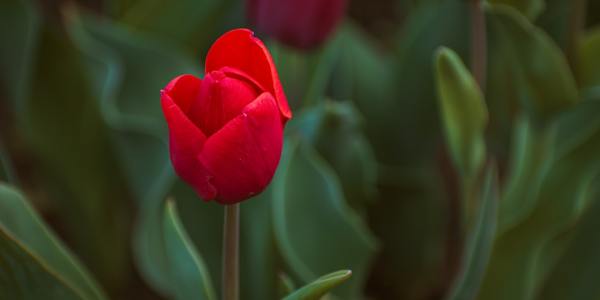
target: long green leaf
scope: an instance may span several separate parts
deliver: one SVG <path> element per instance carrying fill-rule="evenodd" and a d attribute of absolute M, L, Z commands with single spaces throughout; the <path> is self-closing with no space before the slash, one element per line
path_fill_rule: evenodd
<path fill-rule="evenodd" d="M 148 0 L 146 1 L 138 1 L 123 13 L 119 20 L 137 33 L 141 33 L 155 37 L 167 43 L 173 44 L 193 50 L 205 52 L 214 39 L 219 36 L 219 33 L 225 30 L 226 21 L 232 21 L 227 16 L 234 1 L 228 0 L 186 0 L 180 1 L 175 5 L 169 1 L 163 0 Z M 228 28 L 239 27 L 243 24 L 229 24 Z"/>
<path fill-rule="evenodd" d="M 600 89 L 600 59 L 597 54 L 600 53 L 600 27 L 586 33 L 580 44 L 579 55 L 580 77 L 582 88 L 593 88 Z"/>
<path fill-rule="evenodd" d="M 130 275 L 128 266 L 127 229 L 131 212 L 128 208 L 127 188 L 115 155 L 111 148 L 107 129 L 101 118 L 96 102 L 98 96 L 87 80 L 89 74 L 86 70 L 82 54 L 62 28 L 58 29 L 57 22 L 47 22 L 41 30 L 36 52 L 35 63 L 32 67 L 31 86 L 15 116 L 15 126 L 26 150 L 36 162 L 37 183 L 51 201 L 52 207 L 64 223 L 64 233 L 71 242 L 72 246 L 104 285 L 111 290 L 123 282 L 119 281 Z"/>
<path fill-rule="evenodd" d="M 546 122 L 554 118 L 561 111 L 574 105 L 578 99 L 578 91 L 573 77 L 560 48 L 541 30 L 533 25 L 525 18 L 515 10 L 507 6 L 497 5 L 490 8 L 486 11 L 489 37 L 489 73 L 487 95 L 487 99 L 490 103 L 490 111 L 497 113 L 507 113 L 517 105 L 520 111 L 526 112 L 536 124 Z"/>
<path fill-rule="evenodd" d="M 1 91 L 6 93 L 1 101 L 6 101 L 7 108 L 12 108 L 17 110 L 22 106 L 23 98 L 29 93 L 29 80 L 36 41 L 38 36 L 39 22 L 39 14 L 33 1 L 23 0 L 7 0 L 0 2 L 0 39 L 6 43 L 0 49 L 0 89 Z"/>
<path fill-rule="evenodd" d="M 174 201 L 167 201 L 164 213 L 163 230 L 166 251 L 168 258 L 172 289 L 177 299 L 198 299 L 215 300 L 217 298 L 213 289 L 209 273 L 202 258 L 197 251 L 187 235 L 177 213 Z"/>
<path fill-rule="evenodd" d="M 36 256 L 51 270 L 62 277 L 66 282 L 79 290 L 86 299 L 105 299 L 106 297 L 103 292 L 93 278 L 77 259 L 62 243 L 46 225 L 29 204 L 22 194 L 13 188 L 0 183 L 0 226 L 21 242 L 32 254 Z"/>
<path fill-rule="evenodd" d="M 452 300 L 464 300 L 475 299 L 479 290 L 491 254 L 493 242 L 495 238 L 497 219 L 497 209 L 499 195 L 497 177 L 493 168 L 488 171 L 483 186 L 475 225 L 469 234 L 464 254 L 462 258 L 461 270 L 451 289 L 447 299 Z"/>
<path fill-rule="evenodd" d="M 298 132 L 311 143 L 313 144 L 317 151 L 330 165 L 339 177 L 346 200 L 360 215 L 366 215 L 368 205 L 372 204 L 376 195 L 377 165 L 372 147 L 364 135 L 362 128 L 364 120 L 351 102 L 343 101 L 334 101 L 326 100 L 311 108 L 303 110 L 290 125 L 289 132 Z"/>
<path fill-rule="evenodd" d="M 471 178 L 478 172 L 485 158 L 485 150 L 484 133 L 488 119 L 487 109 L 480 89 L 468 70 L 456 53 L 447 48 L 440 48 L 436 55 L 436 75 L 441 114 L 443 120 L 446 138 L 456 166 L 464 177 Z"/>
<path fill-rule="evenodd" d="M 589 205 L 589 190 L 594 178 L 600 171 L 600 161 L 595 158 L 600 151 L 600 124 L 597 117 L 600 110 L 600 101 L 583 101 L 558 120 L 558 138 L 554 146 L 557 150 L 551 165 L 544 175 L 535 202 L 535 207 L 528 216 L 517 225 L 500 235 L 495 242 L 492 258 L 482 288 L 482 299 L 530 299 L 537 294 L 539 288 L 552 269 L 564 245 L 560 240 L 561 235 L 575 223 Z"/>
<path fill-rule="evenodd" d="M 600 251 L 600 237 L 597 233 L 598 228 L 600 228 L 600 199 L 597 194 L 591 207 L 584 214 L 581 221 L 574 230 L 572 234 L 573 238 L 563 255 L 552 269 L 548 278 L 546 279 L 537 299 L 542 300 L 585 299 L 596 299 L 600 298 L 600 286 L 597 281 L 600 271 L 597 266 L 600 264 L 600 257 L 598 254 Z"/>
<path fill-rule="evenodd" d="M 334 272 L 323 276 L 303 287 L 291 294 L 285 297 L 283 300 L 319 300 L 323 296 L 328 293 L 331 289 L 341 284 L 350 278 L 353 273 L 349 270 L 342 270 L 340 271 Z"/>
<path fill-rule="evenodd" d="M 541 13 L 545 6 L 544 0 L 487 0 L 493 4 L 502 4 L 511 6 L 520 11 L 524 15 L 528 17 L 529 19 L 533 20 Z"/>
<path fill-rule="evenodd" d="M 82 299 L 86 298 L 57 275 L 51 271 L 22 245 L 5 232 L 3 228 L 0 228 L 0 298 L 5 299 L 29 299 L 33 300 L 38 299 L 61 300 Z"/>
<path fill-rule="evenodd" d="M 360 299 L 362 285 L 366 279 L 369 263 L 376 247 L 375 241 L 360 220 L 345 204 L 338 180 L 333 173 L 308 145 L 299 145 L 297 140 L 286 145 L 280 167 L 281 173 L 274 185 L 274 218 L 277 243 L 284 258 L 291 271 L 305 283 L 317 278 L 317 274 L 325 273 L 330 269 L 351 268 L 355 274 L 348 284 L 333 293 L 344 299 Z M 305 218 L 308 214 L 312 218 Z"/>

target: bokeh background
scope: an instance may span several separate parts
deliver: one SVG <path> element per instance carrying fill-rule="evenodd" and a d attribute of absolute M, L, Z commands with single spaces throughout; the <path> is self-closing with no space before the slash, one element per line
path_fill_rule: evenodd
<path fill-rule="evenodd" d="M 600 2 L 589 0 L 490 0 L 483 4 L 466 0 L 350 0 L 325 40 L 307 49 L 283 43 L 246 15 L 248 0 L 92 0 L 88 1 L 34 0 L 1 0 L 0 15 L 0 296 L 7 299 L 207 299 L 219 295 L 223 206 L 201 200 L 175 176 L 169 161 L 166 126 L 160 109 L 159 92 L 174 76 L 184 73 L 202 75 L 204 57 L 212 42 L 229 28 L 251 27 L 270 49 L 295 116 L 286 129 L 286 145 L 276 177 L 264 193 L 242 204 L 241 259 L 242 299 L 277 299 L 323 275 L 340 269 L 352 269 L 352 277 L 327 295 L 332 299 L 599 299 L 600 266 L 600 191 L 597 176 L 600 166 L 600 28 Z M 326 30 L 298 20 L 297 31 Z M 286 19 L 294 21 L 294 10 L 288 10 Z"/>

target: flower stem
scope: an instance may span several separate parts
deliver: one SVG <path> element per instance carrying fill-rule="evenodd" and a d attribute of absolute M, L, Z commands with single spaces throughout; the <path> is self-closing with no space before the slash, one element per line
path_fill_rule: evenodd
<path fill-rule="evenodd" d="M 240 212 L 240 207 L 239 202 L 235 204 L 225 206 L 223 245 L 223 300 L 239 300 L 239 234 Z"/>
<path fill-rule="evenodd" d="M 486 28 L 485 13 L 482 6 L 481 0 L 471 0 L 470 3 L 471 25 L 471 69 L 474 77 L 483 93 L 485 92 L 486 80 L 487 40 L 486 35 Z"/>
<path fill-rule="evenodd" d="M 568 26 L 568 33 L 566 49 L 566 54 L 567 60 L 576 79 L 576 80 L 580 80 L 579 75 L 579 67 L 578 54 L 579 44 L 585 23 L 587 0 L 572 0 L 570 3 L 570 12 Z"/>

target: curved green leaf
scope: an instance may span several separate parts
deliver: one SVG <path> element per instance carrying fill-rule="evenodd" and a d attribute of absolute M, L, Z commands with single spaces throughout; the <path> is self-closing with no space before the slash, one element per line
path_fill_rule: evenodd
<path fill-rule="evenodd" d="M 39 260 L 51 270 L 62 277 L 64 281 L 76 288 L 87 299 L 105 299 L 106 297 L 95 281 L 77 259 L 47 227 L 26 200 L 23 195 L 13 188 L 0 183 L 0 226 L 21 242 L 24 246 L 28 248 L 32 255 L 39 257 Z"/>
<path fill-rule="evenodd" d="M 467 178 L 472 178 L 479 171 L 485 158 L 485 148 L 484 133 L 488 119 L 487 109 L 481 91 L 476 82 L 455 52 L 444 47 L 439 49 L 436 54 L 436 73 L 438 96 L 447 141 L 455 164 L 462 175 Z"/>
<path fill-rule="evenodd" d="M 287 295 L 293 293 L 296 288 L 294 283 L 292 279 L 286 274 L 282 272 L 278 274 L 277 289 L 279 297 L 279 298 L 283 298 Z"/>
<path fill-rule="evenodd" d="M 430 160 L 437 150 L 437 138 L 441 129 L 436 91 L 433 56 L 440 46 L 445 46 L 454 50 L 460 57 L 465 57 L 468 52 L 470 25 L 469 5 L 466 1 L 443 0 L 441 1 L 425 1 L 412 12 L 403 29 L 394 58 L 392 68 L 388 64 L 384 67 L 392 70 L 391 78 L 392 93 L 387 92 L 390 102 L 374 105 L 375 94 L 366 94 L 359 107 L 367 118 L 377 124 L 378 140 L 373 142 L 379 158 L 379 151 L 391 151 L 390 155 L 395 156 L 393 164 L 416 165 Z M 379 111 L 379 114 L 370 114 L 369 111 Z M 380 81 L 384 79 L 378 76 L 374 80 Z M 382 88 L 375 84 L 374 88 Z M 364 73 L 369 77 L 374 75 Z M 394 141 L 389 140 L 393 135 Z M 379 149 L 384 147 L 390 150 Z"/>
<path fill-rule="evenodd" d="M 477 214 L 475 226 L 469 234 L 465 250 L 464 256 L 462 257 L 461 270 L 450 291 L 448 300 L 464 300 L 475 299 L 481 284 L 491 254 L 492 246 L 496 234 L 497 216 L 497 207 L 499 199 L 498 181 L 495 169 L 491 168 L 487 173 L 479 201 L 479 210 Z"/>
<path fill-rule="evenodd" d="M 302 136 L 312 143 L 317 151 L 329 164 L 339 177 L 346 200 L 360 215 L 366 215 L 367 205 L 372 204 L 376 195 L 377 165 L 373 151 L 362 131 L 363 120 L 354 106 L 349 102 L 332 101 L 326 100 L 311 108 L 304 110 L 290 125 L 289 132 L 298 131 Z"/>
<path fill-rule="evenodd" d="M 500 153 L 500 158 L 504 158 L 513 128 L 511 124 L 517 115 L 524 113 L 531 119 L 533 125 L 537 127 L 548 124 L 562 111 L 574 105 L 579 97 L 575 81 L 560 48 L 550 38 L 546 33 L 534 26 L 524 17 L 515 10 L 506 6 L 498 5 L 489 7 L 486 11 L 488 32 L 488 82 L 486 93 L 491 122 L 490 132 L 493 137 L 495 152 Z"/>
<path fill-rule="evenodd" d="M 173 201 L 167 201 L 164 213 L 163 230 L 166 253 L 168 258 L 172 289 L 177 299 L 204 299 L 213 300 L 217 298 L 213 289 L 210 277 L 203 260 L 194 247 L 180 221 Z"/>
<path fill-rule="evenodd" d="M 240 256 L 241 264 L 240 285 L 241 299 L 272 299 L 277 298 L 277 277 L 280 270 L 280 255 L 277 248 L 274 235 L 272 206 L 273 207 L 272 187 L 270 186 L 258 196 L 241 203 L 241 213 L 240 220 L 241 224 L 240 237 Z M 198 243 L 208 243 L 199 238 Z M 221 236 L 215 238 L 220 242 Z M 222 227 L 222 222 L 217 226 Z M 218 215 L 222 217 L 222 212 Z M 217 249 L 220 253 L 220 247 Z M 220 243 L 216 243 L 219 247 Z"/>
<path fill-rule="evenodd" d="M 136 262 L 143 276 L 158 290 L 166 294 L 171 294 L 168 272 L 168 264 L 162 237 L 163 200 L 175 182 L 175 175 L 170 164 L 168 152 L 166 124 L 162 116 L 158 91 L 176 76 L 185 73 L 195 73 L 191 60 L 176 54 L 177 52 L 157 42 L 140 35 L 135 35 L 124 26 L 107 22 L 90 15 L 81 15 L 76 11 L 69 11 L 70 21 L 69 32 L 77 45 L 85 55 L 88 71 L 92 74 L 90 81 L 98 96 L 97 104 L 104 120 L 110 130 L 110 136 L 133 194 L 140 205 L 140 216 L 136 225 L 134 244 Z"/>
<path fill-rule="evenodd" d="M 600 87 L 600 59 L 598 55 L 600 52 L 600 27 L 589 32 L 585 35 L 580 43 L 579 56 L 580 78 L 582 87 L 585 88 Z"/>
<path fill-rule="evenodd" d="M 491 260 L 482 289 L 482 299 L 529 299 L 535 296 L 539 287 L 546 277 L 556 261 L 556 255 L 560 253 L 565 244 L 559 241 L 560 235 L 573 225 L 589 205 L 589 189 L 595 177 L 600 171 L 600 160 L 595 159 L 600 151 L 600 124 L 597 117 L 600 112 L 600 101 L 583 101 L 557 121 L 560 137 L 582 134 L 581 138 L 572 138 L 568 140 L 557 140 L 554 146 L 557 150 L 551 165 L 544 175 L 535 202 L 535 207 L 527 217 L 518 224 L 500 235 L 496 240 Z"/>
<path fill-rule="evenodd" d="M 598 267 L 600 264 L 600 235 L 596 234 L 600 226 L 600 199 L 596 193 L 593 205 L 585 213 L 572 234 L 572 239 L 569 244 L 563 255 L 552 269 L 550 275 L 545 281 L 542 289 L 538 295 L 537 299 L 544 300 L 581 299 L 596 299 L 600 298 L 600 286 L 597 279 L 600 275 L 600 271 Z"/>
<path fill-rule="evenodd" d="M 286 145 L 279 169 L 281 173 L 274 184 L 274 216 L 276 240 L 282 255 L 292 272 L 304 282 L 308 282 L 317 278 L 317 274 L 324 273 L 332 269 L 351 268 L 355 275 L 348 284 L 333 293 L 344 299 L 353 299 L 360 298 L 362 287 L 366 278 L 369 263 L 376 248 L 375 241 L 359 218 L 346 206 L 340 186 L 334 174 L 308 145 L 300 145 L 297 140 Z M 312 218 L 305 218 L 308 214 Z"/>
<path fill-rule="evenodd" d="M 0 136 L 0 181 L 9 182 L 13 184 L 16 184 L 17 179 L 12 162 L 4 146 L 4 145 L 2 140 Z"/>
<path fill-rule="evenodd" d="M 175 43 L 181 46 L 189 47 L 193 50 L 206 50 L 214 38 L 218 37 L 220 32 L 224 31 L 225 21 L 231 21 L 226 14 L 235 2 L 230 0 L 189 0 L 179 1 L 175 6 L 171 1 L 161 0 L 148 0 L 144 1 L 136 1 L 118 20 L 135 31 L 150 35 L 169 43 Z M 241 24 L 233 24 L 226 27 L 232 28 L 241 26 Z"/>
<path fill-rule="evenodd" d="M 51 271 L 21 244 L 6 233 L 2 227 L 0 230 L 0 298 L 5 299 L 38 299 L 59 300 L 86 299 L 76 290 L 68 284 L 56 274 Z"/>
<path fill-rule="evenodd" d="M 403 21 L 401 29 L 392 41 L 393 52 L 386 52 L 386 43 L 379 41 L 356 26 L 342 28 L 342 39 L 339 66 L 331 84 L 334 99 L 351 99 L 365 119 L 365 132 L 377 160 L 377 197 L 369 211 L 371 227 L 384 245 L 373 267 L 378 272 L 373 272 L 369 281 L 370 288 L 381 294 L 381 298 L 414 299 L 429 297 L 428 291 L 435 289 L 443 276 L 438 267 L 446 263 L 448 233 L 453 234 L 457 229 L 449 218 L 447 195 L 439 188 L 443 184 L 439 169 L 439 139 L 441 130 L 434 79 L 433 56 L 437 47 L 444 46 L 452 48 L 463 58 L 468 54 L 470 17 L 468 1 L 456 0 L 437 0 L 433 1 L 407 1 L 415 4 Z"/>
<path fill-rule="evenodd" d="M 269 48 L 272 54 L 276 66 L 290 105 L 293 110 L 319 103 L 325 98 L 325 94 L 333 72 L 335 64 L 338 60 L 340 48 L 339 43 L 340 39 L 335 35 L 323 47 L 313 52 L 308 52 L 301 50 L 289 48 L 276 42 L 269 43 Z"/>
<path fill-rule="evenodd" d="M 508 5 L 516 9 L 526 16 L 531 20 L 535 19 L 543 10 L 545 8 L 545 4 L 544 0 L 487 0 L 493 4 L 501 4 Z"/>
<path fill-rule="evenodd" d="M 0 85 L 0 91 L 8 93 L 0 101 L 8 100 L 9 108 L 19 109 L 22 104 L 23 97 L 28 93 L 33 53 L 36 42 L 39 24 L 39 15 L 34 2 L 26 0 L 6 0 L 0 3 L 0 40 L 5 41 L 5 45 L 0 48 Z"/>
<path fill-rule="evenodd" d="M 128 192 L 116 156 L 112 150 L 107 129 L 101 118 L 96 102 L 98 94 L 90 86 L 82 54 L 58 22 L 46 22 L 40 31 L 32 72 L 30 88 L 15 116 L 15 128 L 29 159 L 35 160 L 36 185 L 44 191 L 51 207 L 63 223 L 64 234 L 69 240 L 73 248 L 108 289 L 116 288 L 131 274 L 128 265 L 127 228 L 132 211 L 128 209 Z"/>
<path fill-rule="evenodd" d="M 341 284 L 350 278 L 353 273 L 349 270 L 341 270 L 323 276 L 303 287 L 291 294 L 285 297 L 283 300 L 318 300 L 332 289 Z"/>
<path fill-rule="evenodd" d="M 74 10 L 71 14 L 72 23 L 69 29 L 74 40 L 87 57 L 87 67 L 92 75 L 91 82 L 99 95 L 98 104 L 104 121 L 111 130 L 111 136 L 135 195 L 140 201 L 151 196 L 147 187 L 159 185 L 165 192 L 170 187 L 171 181 L 163 175 L 171 170 L 168 157 L 166 124 L 162 115 L 159 98 L 159 91 L 174 77 L 185 73 L 200 74 L 191 59 L 178 55 L 177 51 L 157 42 L 132 33 L 122 26 L 106 22 L 90 15 L 80 15 Z"/>
<path fill-rule="evenodd" d="M 515 121 L 513 137 L 513 149 L 509 166 L 509 174 L 505 189 L 499 209 L 499 232 L 504 232 L 527 217 L 535 207 L 539 191 L 542 183 L 543 177 L 551 164 L 554 150 L 553 144 L 556 138 L 555 128 L 537 128 L 533 125 L 525 118 L 521 118 Z"/>

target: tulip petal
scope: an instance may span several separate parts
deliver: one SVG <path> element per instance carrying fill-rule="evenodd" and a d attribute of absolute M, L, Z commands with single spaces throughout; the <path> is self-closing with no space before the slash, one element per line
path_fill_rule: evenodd
<path fill-rule="evenodd" d="M 206 135 L 197 127 L 191 122 L 167 91 L 170 84 L 161 93 L 161 103 L 164 115 L 169 128 L 169 139 L 170 155 L 173 166 L 177 174 L 187 183 L 192 186 L 201 197 L 205 200 L 213 200 L 217 193 L 215 187 L 211 185 L 210 180 L 211 177 L 199 160 L 198 155 L 201 151 L 206 141 Z M 180 97 L 181 101 L 186 101 L 188 97 Z"/>
<path fill-rule="evenodd" d="M 200 155 L 200 160 L 213 176 L 211 183 L 215 186 L 218 192 L 217 201 L 223 204 L 231 204 L 241 201 L 261 192 L 271 180 L 278 165 L 282 149 L 283 139 L 283 128 L 278 107 L 274 98 L 270 93 L 263 93 L 254 101 L 246 106 L 242 113 L 232 120 L 207 140 Z"/>
<path fill-rule="evenodd" d="M 197 98 L 200 91 L 202 80 L 192 75 L 186 74 L 177 77 L 170 81 L 167 85 L 163 90 L 166 94 L 168 94 L 177 106 L 187 115 L 190 108 L 194 102 Z"/>
<path fill-rule="evenodd" d="M 206 59 L 206 73 L 226 67 L 236 68 L 245 73 L 255 80 L 269 92 L 273 95 L 285 122 L 291 118 L 292 114 L 283 91 L 276 69 L 271 56 L 264 44 L 259 39 L 254 36 L 253 32 L 247 29 L 235 29 L 226 33 L 217 40 L 209 50 Z"/>

